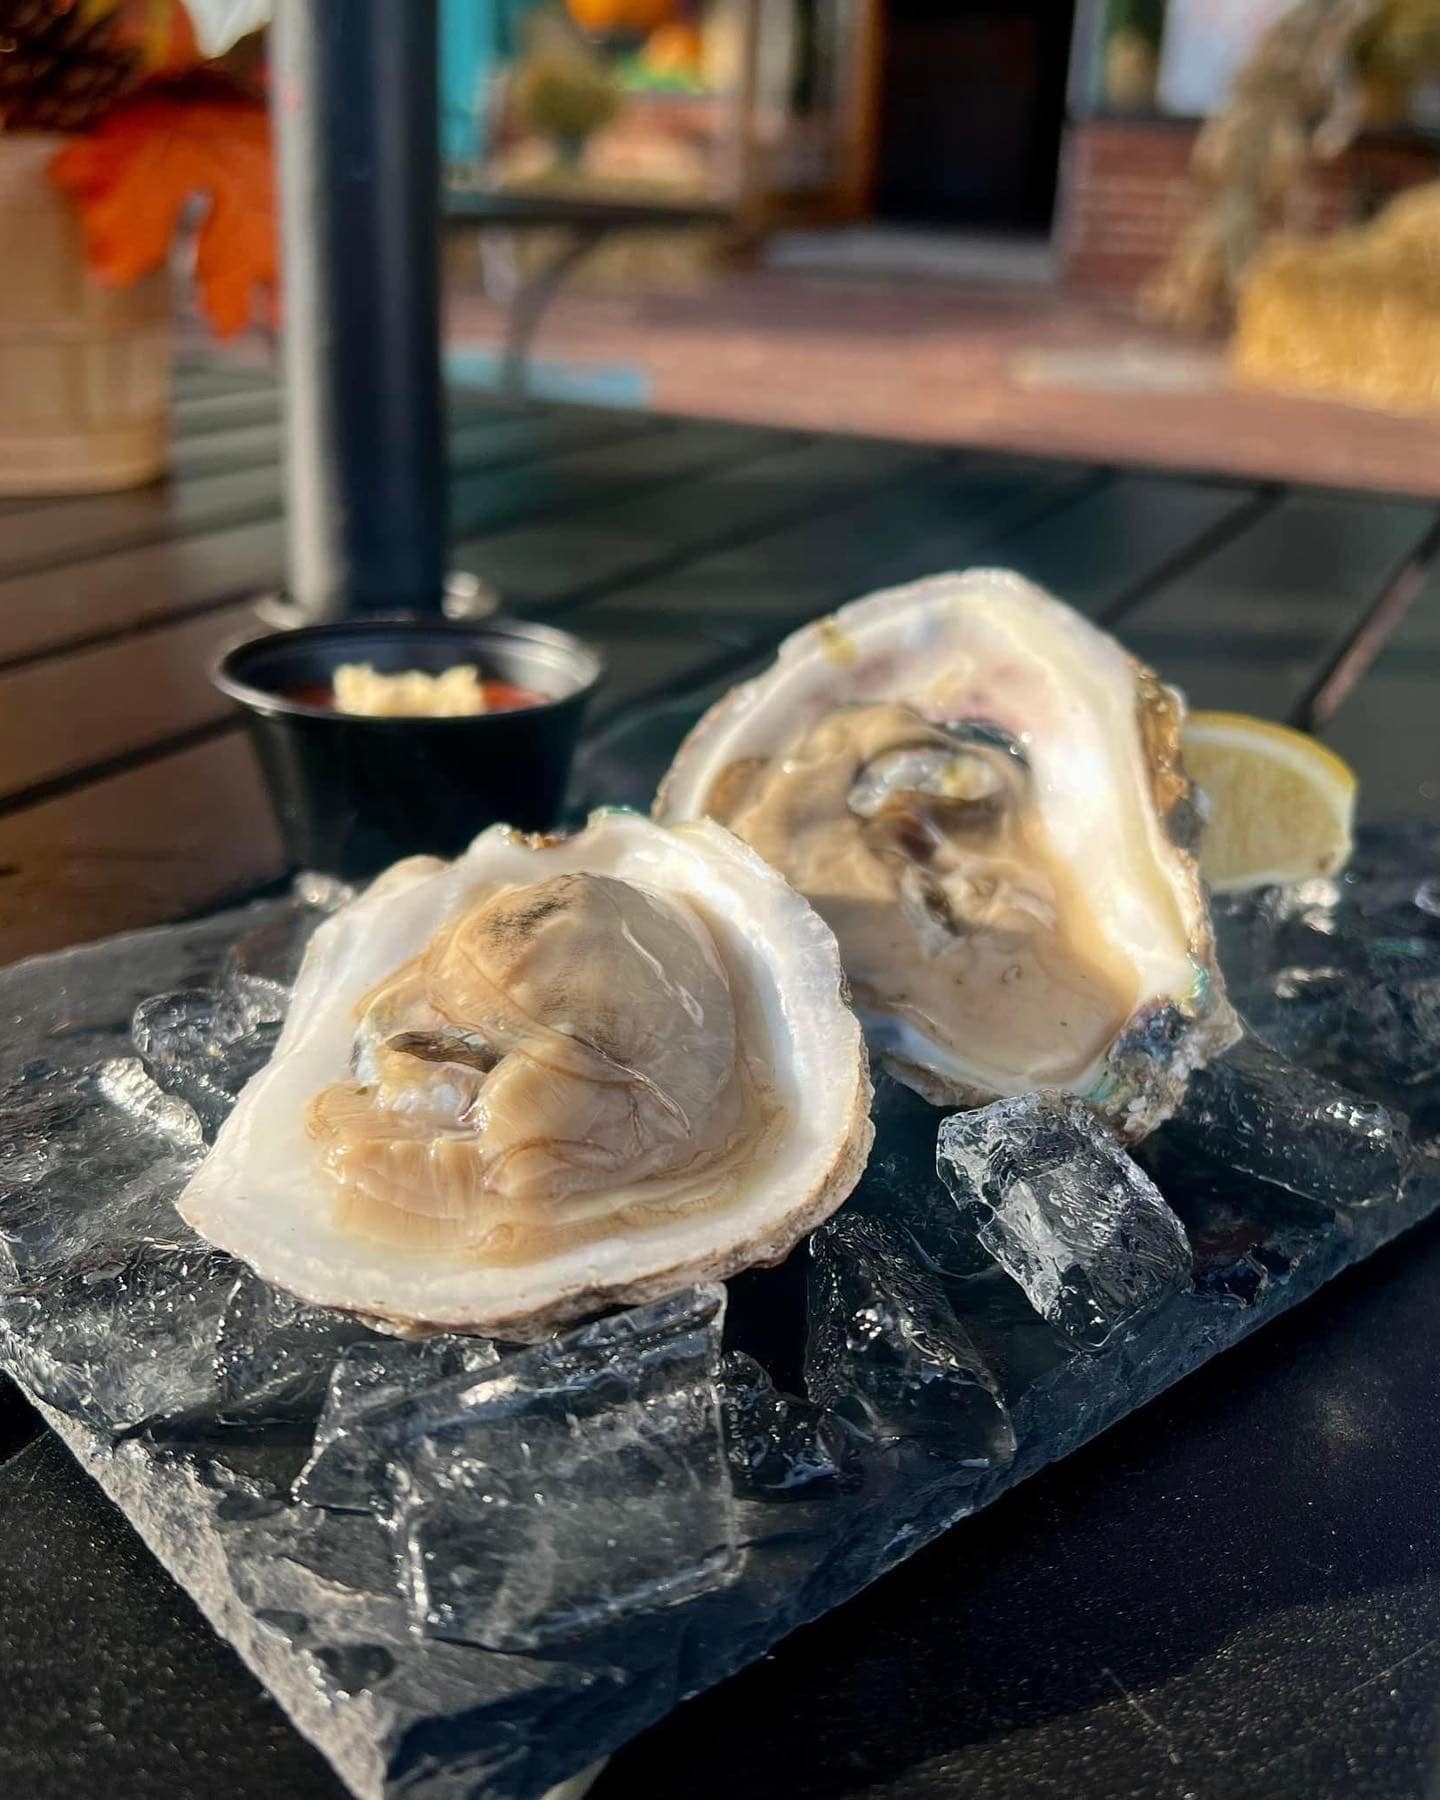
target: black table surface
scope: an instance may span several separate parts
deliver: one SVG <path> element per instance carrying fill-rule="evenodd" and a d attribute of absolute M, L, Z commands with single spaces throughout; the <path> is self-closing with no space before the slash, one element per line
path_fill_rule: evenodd
<path fill-rule="evenodd" d="M 667 1796 L 1061 1797 L 1430 1796 L 1440 1780 L 1440 1376 L 1440 1222 L 1411 1235 L 1258 1337 L 947 1537 L 734 1680 L 687 1704 L 612 1761 L 594 1793 Z M 453 404 L 456 562 L 495 582 L 514 612 L 561 619 L 601 644 L 611 662 L 591 730 L 618 755 L 648 717 L 751 667 L 794 625 L 867 588 L 974 561 L 1014 565 L 1109 624 L 1200 704 L 1313 723 L 1359 769 L 1365 812 L 1440 811 L 1440 576 L 1432 571 L 1438 509 L 1426 503 L 573 409 L 502 406 L 472 395 Z M 276 584 L 283 559 L 275 393 L 260 376 L 203 366 L 180 374 L 176 471 L 169 483 L 128 495 L 0 505 L 0 959 L 221 903 L 280 873 L 280 854 L 244 739 L 201 675 L 213 653 L 251 624 L 247 596 Z M 12 1389 L 0 1387 L 0 1794 L 55 1800 L 93 1789 L 128 1796 L 339 1797 L 341 1786 Z"/>

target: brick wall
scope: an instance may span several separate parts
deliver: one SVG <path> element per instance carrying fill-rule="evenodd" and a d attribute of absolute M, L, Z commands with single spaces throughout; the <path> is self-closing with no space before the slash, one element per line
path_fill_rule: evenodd
<path fill-rule="evenodd" d="M 1055 236 L 1063 279 L 1075 287 L 1128 300 L 1163 261 L 1174 238 L 1193 213 L 1195 197 L 1187 175 L 1197 127 L 1183 122 L 1088 120 L 1068 127 L 1063 150 Z M 1420 141 L 1376 136 L 1358 143 L 1335 164 L 1319 172 L 1304 205 L 1304 225 L 1325 229 L 1366 214 L 1391 193 L 1440 173 L 1435 150 Z"/>

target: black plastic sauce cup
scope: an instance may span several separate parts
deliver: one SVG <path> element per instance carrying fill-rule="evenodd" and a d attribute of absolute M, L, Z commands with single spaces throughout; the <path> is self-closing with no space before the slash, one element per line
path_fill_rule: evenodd
<path fill-rule="evenodd" d="M 285 631 L 247 641 L 223 655 L 214 673 L 215 684 L 242 706 L 289 854 L 299 866 L 346 877 L 369 876 L 402 856 L 425 851 L 453 857 L 485 826 L 502 821 L 527 830 L 545 830 L 559 815 L 586 702 L 604 672 L 600 655 L 579 639 L 550 627 L 496 618 L 478 623 L 373 619 Z M 330 685 L 337 666 L 364 662 L 385 673 L 413 670 L 437 673 L 459 664 L 475 664 L 481 678 L 504 681 L 546 696 L 544 703 L 451 718 L 376 718 L 346 714 L 290 697 L 309 688 Z"/>

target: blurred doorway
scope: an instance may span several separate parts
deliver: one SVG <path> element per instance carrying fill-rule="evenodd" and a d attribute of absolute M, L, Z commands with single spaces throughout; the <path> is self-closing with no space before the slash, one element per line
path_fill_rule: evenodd
<path fill-rule="evenodd" d="M 1032 233 L 1048 231 L 1053 216 L 1075 0 L 884 0 L 870 187 L 875 217 L 898 222 Z"/>

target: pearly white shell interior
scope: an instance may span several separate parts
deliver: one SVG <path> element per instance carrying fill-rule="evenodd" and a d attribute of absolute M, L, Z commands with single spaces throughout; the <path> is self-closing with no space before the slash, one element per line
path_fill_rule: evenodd
<path fill-rule="evenodd" d="M 251 1264 L 263 1277 L 309 1301 L 395 1320 L 495 1330 L 548 1312 L 577 1313 L 589 1294 L 619 1300 L 651 1294 L 671 1270 L 679 1281 L 778 1256 L 818 1220 L 813 1210 L 857 1133 L 868 1133 L 868 1079 L 858 1023 L 845 1004 L 838 952 L 831 932 L 801 897 L 738 840 L 708 820 L 666 830 L 635 814 L 605 813 L 571 839 L 543 843 L 494 827 L 452 865 L 421 858 L 397 866 L 315 932 L 271 1063 L 246 1086 L 208 1157 L 179 1200 L 180 1213 L 207 1239 Z M 746 983 L 769 1040 L 771 1088 L 784 1122 L 767 1137 L 767 1153 L 724 1209 L 700 1209 L 520 1267 L 490 1268 L 443 1253 L 407 1252 L 363 1241 L 338 1230 L 304 1117 L 311 1096 L 349 1073 L 356 1002 L 380 980 L 415 955 L 476 887 L 497 882 L 529 883 L 575 870 L 602 873 L 650 885 L 701 906 L 729 967 Z M 827 1212 L 843 1198 L 844 1188 L 828 1197 Z"/>
<path fill-rule="evenodd" d="M 1081 873 L 1098 930 L 1133 963 L 1143 1003 L 1189 995 L 1197 975 L 1190 948 L 1203 929 L 1205 901 L 1192 863 L 1174 847 L 1155 806 L 1137 711 L 1136 665 L 1119 644 L 1076 612 L 1012 571 L 979 569 L 935 577 L 868 596 L 793 634 L 781 646 L 775 664 L 712 708 L 682 747 L 662 788 L 656 816 L 670 822 L 699 816 L 716 776 L 743 758 L 772 757 L 836 707 L 898 698 L 935 723 L 981 718 L 1009 733 L 1024 749 L 1047 834 L 1059 858 Z M 973 1069 L 897 1017 L 870 1011 L 864 1021 L 875 1047 L 965 1083 Z M 1103 1058 L 1074 1086 L 1084 1093 L 1103 1076 Z"/>

